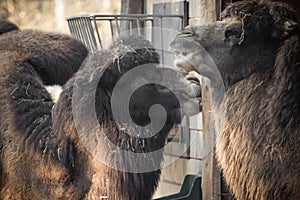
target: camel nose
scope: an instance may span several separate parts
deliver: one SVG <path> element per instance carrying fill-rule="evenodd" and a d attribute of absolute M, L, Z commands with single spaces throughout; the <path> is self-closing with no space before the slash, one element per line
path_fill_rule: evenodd
<path fill-rule="evenodd" d="M 179 38 L 182 37 L 190 37 L 194 35 L 194 32 L 192 30 L 184 29 L 182 31 L 178 32 L 176 36 Z"/>

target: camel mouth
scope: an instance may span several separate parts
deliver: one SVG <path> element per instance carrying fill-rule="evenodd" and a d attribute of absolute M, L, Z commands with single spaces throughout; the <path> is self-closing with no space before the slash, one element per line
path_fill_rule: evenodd
<path fill-rule="evenodd" d="M 191 83 L 195 84 L 200 85 L 200 81 L 198 77 L 188 74 L 189 75 L 191 76 L 186 77 L 188 81 L 189 80 Z"/>
<path fill-rule="evenodd" d="M 192 116 L 202 111 L 202 103 L 201 84 L 201 76 L 195 71 L 191 71 L 187 72 L 182 72 L 185 73 L 185 77 L 189 84 L 187 85 L 186 86 L 190 92 L 189 91 L 189 96 L 185 96 L 188 100 L 184 103 L 184 107 L 185 113 L 187 116 Z"/>
<path fill-rule="evenodd" d="M 192 59 L 194 55 L 193 52 L 187 53 L 188 52 L 184 52 L 174 51 L 173 53 L 175 56 L 175 58 L 173 62 L 174 67 L 176 67 L 184 76 L 189 83 L 190 85 L 194 85 L 196 87 L 201 87 L 201 76 L 194 66 L 193 63 Z M 197 101 L 197 102 L 201 101 L 201 94 L 199 95 L 195 95 L 196 98 L 193 99 Z"/>
<path fill-rule="evenodd" d="M 204 49 L 199 48 L 198 50 L 192 51 L 173 51 L 174 56 L 175 54 L 175 58 L 173 61 L 173 65 L 178 69 L 184 74 L 188 74 L 192 72 L 194 72 L 191 74 L 197 74 L 197 79 L 199 79 L 199 77 L 205 77 L 209 79 L 214 79 L 216 75 L 215 64 L 211 58 L 207 55 Z"/>

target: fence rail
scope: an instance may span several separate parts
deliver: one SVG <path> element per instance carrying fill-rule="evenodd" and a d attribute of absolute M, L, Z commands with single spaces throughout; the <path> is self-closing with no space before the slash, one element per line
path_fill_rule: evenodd
<path fill-rule="evenodd" d="M 164 19 L 169 18 L 174 19 L 178 19 L 180 22 L 180 29 L 187 25 L 187 21 L 183 15 L 169 15 L 147 14 L 137 14 L 115 15 L 101 15 L 97 14 L 93 15 L 88 15 L 78 15 L 67 18 L 68 25 L 70 30 L 71 34 L 81 41 L 92 51 L 98 48 L 103 48 L 103 42 L 99 28 L 99 24 L 105 21 L 110 24 L 110 36 L 114 37 L 121 34 L 123 32 L 129 32 L 129 34 L 145 34 L 142 28 L 144 28 L 146 23 L 149 22 L 151 26 L 147 25 L 150 29 L 154 27 L 161 28 L 161 36 L 163 36 L 162 31 L 164 27 Z M 153 28 L 151 34 L 153 34 L 154 29 Z"/>

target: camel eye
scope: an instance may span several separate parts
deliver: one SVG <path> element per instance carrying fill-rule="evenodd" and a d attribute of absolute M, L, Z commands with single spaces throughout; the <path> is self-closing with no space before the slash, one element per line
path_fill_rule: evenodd
<path fill-rule="evenodd" d="M 242 23 L 241 22 L 238 22 L 231 24 L 226 27 L 225 30 L 225 40 L 223 40 L 233 46 L 234 45 L 239 45 L 243 42 L 245 38 L 244 37 L 244 31 L 242 27 Z"/>
<path fill-rule="evenodd" d="M 236 30 L 227 30 L 225 33 L 225 37 L 227 38 L 232 37 L 232 36 L 236 38 L 240 38 L 241 36 L 241 32 L 239 32 Z"/>
<path fill-rule="evenodd" d="M 240 38 L 242 34 L 242 30 L 240 28 L 234 27 L 232 28 L 226 28 L 225 33 L 225 37 L 227 38 L 231 37 Z"/>

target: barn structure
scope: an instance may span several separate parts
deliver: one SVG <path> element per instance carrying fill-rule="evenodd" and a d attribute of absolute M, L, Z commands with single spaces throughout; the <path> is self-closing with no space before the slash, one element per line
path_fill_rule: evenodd
<path fill-rule="evenodd" d="M 153 43 L 156 43 L 158 48 L 167 49 L 176 31 L 181 29 L 185 26 L 195 24 L 199 25 L 214 22 L 219 19 L 220 14 L 227 4 L 238 1 L 236 0 L 122 0 L 122 11 L 121 15 L 91 15 L 71 16 L 68 20 L 71 33 L 83 41 L 92 50 L 98 47 L 103 47 L 105 42 L 101 38 L 101 31 L 97 28 L 100 22 L 104 22 L 109 23 L 110 30 L 112 35 L 117 35 L 123 31 L 132 31 L 136 28 L 144 27 L 159 28 L 174 30 L 169 32 L 165 31 L 161 32 L 154 31 L 150 33 L 146 31 L 141 33 L 151 38 Z M 215 135 L 208 129 L 208 125 L 211 118 L 209 94 L 208 88 L 202 87 L 202 112 L 194 117 L 184 118 L 182 125 L 176 128 L 179 134 L 169 136 L 169 149 L 166 150 L 164 157 L 166 161 L 172 163 L 163 169 L 159 186 L 153 198 L 169 199 L 165 197 L 178 192 L 182 186 L 182 182 L 187 174 L 198 175 L 202 177 L 202 183 L 197 190 L 202 191 L 202 199 L 209 200 L 224 200 L 233 199 L 224 182 L 220 170 L 218 169 L 213 146 L 210 145 L 212 138 L 208 136 Z M 161 55 L 166 65 L 171 65 L 172 58 L 162 50 Z M 290 0 L 280 0 L 289 4 L 300 13 L 300 8 L 296 1 Z M 85 32 L 80 24 L 83 24 Z"/>

